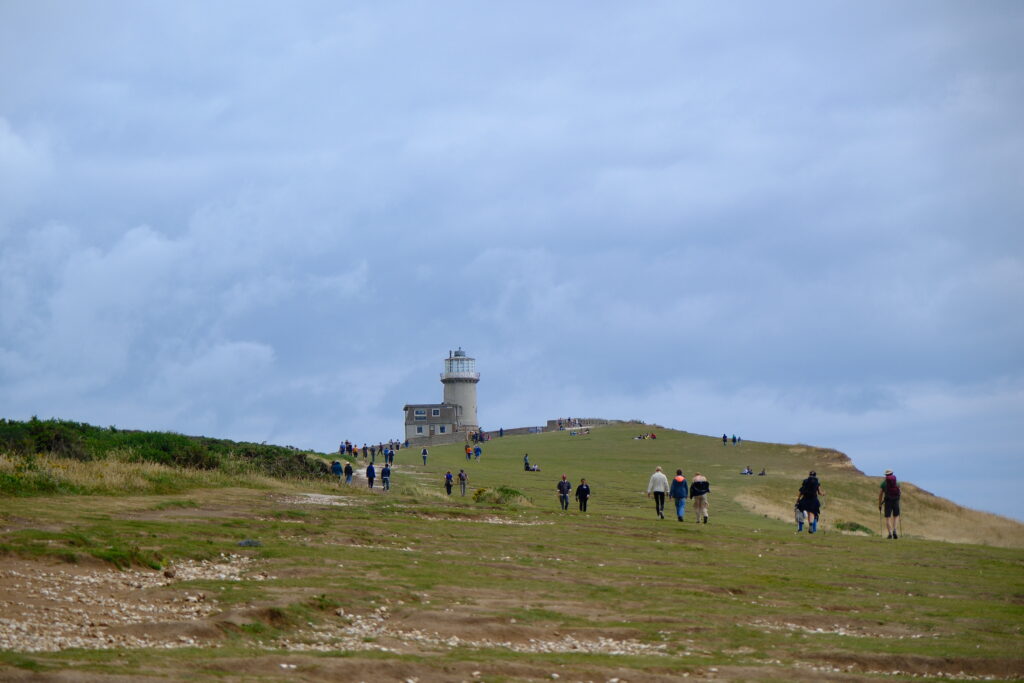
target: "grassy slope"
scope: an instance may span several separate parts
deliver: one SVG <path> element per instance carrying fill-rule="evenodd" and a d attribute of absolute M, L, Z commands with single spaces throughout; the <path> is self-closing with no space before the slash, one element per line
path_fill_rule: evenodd
<path fill-rule="evenodd" d="M 914 520 L 923 515 L 925 497 L 910 492 L 905 503 L 910 538 L 899 541 L 833 533 L 795 535 L 790 524 L 752 513 L 735 499 L 788 509 L 801 476 L 816 467 L 829 494 L 825 517 L 877 524 L 874 485 L 833 452 L 754 443 L 723 447 L 720 440 L 659 429 L 657 441 L 632 441 L 640 425 L 597 428 L 587 438 L 558 433 L 497 439 L 487 444 L 482 461 L 466 463 L 458 445 L 434 449 L 426 469 L 412 450 L 399 452 L 393 495 L 374 497 L 361 490 L 343 493 L 360 506 L 298 508 L 282 503 L 274 490 L 203 489 L 173 496 L 0 499 L 1 540 L 11 552 L 68 553 L 88 545 L 121 547 L 135 562 L 238 552 L 237 540 L 256 537 L 264 546 L 244 551 L 264 560 L 276 580 L 221 588 L 215 581 L 193 586 L 217 592 L 228 609 L 281 607 L 286 617 L 228 634 L 223 648 L 208 650 L 69 653 L 0 656 L 21 669 L 57 667 L 102 673 L 156 672 L 182 678 L 186 671 L 227 678 L 262 660 L 270 676 L 280 656 L 273 639 L 307 622 L 332 623 L 335 605 L 359 614 L 388 602 L 396 625 L 470 637 L 490 634 L 496 639 L 571 632 L 581 637 L 606 635 L 667 644 L 670 657 L 518 653 L 457 647 L 443 654 L 387 654 L 391 679 L 414 674 L 422 680 L 470 678 L 474 670 L 489 680 L 541 678 L 556 670 L 567 680 L 648 679 L 706 673 L 714 666 L 726 678 L 817 679 L 842 675 L 811 668 L 823 663 L 862 672 L 969 673 L 1024 677 L 1024 662 L 1017 657 L 1024 620 L 1024 555 L 1019 549 L 950 544 L 918 539 Z M 643 492 L 654 465 L 706 473 L 712 483 L 712 521 L 708 526 L 657 520 Z M 307 679 L 369 679 L 384 670 L 374 654 L 290 655 Z M 520 509 L 491 508 L 442 494 L 441 474 L 462 467 L 471 473 L 471 488 L 505 485 L 520 489 L 533 503 Z M 586 475 L 595 491 L 590 514 L 558 512 L 554 484 L 564 470 L 573 482 Z M 484 516 L 550 524 L 513 526 L 466 522 Z M 737 471 L 744 465 L 768 468 L 769 477 L 741 477 Z M 525 450 L 544 471 L 526 474 L 520 467 Z M 307 483 L 304 490 L 331 492 L 324 484 Z M 1020 527 L 1009 538 L 1019 547 Z"/>

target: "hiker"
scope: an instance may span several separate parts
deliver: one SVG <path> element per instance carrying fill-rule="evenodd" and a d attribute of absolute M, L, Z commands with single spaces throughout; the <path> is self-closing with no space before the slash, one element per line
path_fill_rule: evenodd
<path fill-rule="evenodd" d="M 794 505 L 794 511 L 795 521 L 797 525 L 797 533 L 802 532 L 806 517 L 805 513 L 799 507 L 799 505 Z"/>
<path fill-rule="evenodd" d="M 428 453 L 428 450 L 426 446 L 424 446 L 421 451 L 421 454 L 424 467 L 427 463 Z"/>
<path fill-rule="evenodd" d="M 447 495 L 451 495 L 453 484 L 453 476 L 450 470 L 448 470 L 444 478 L 444 485 Z"/>
<path fill-rule="evenodd" d="M 383 488 L 386 492 L 390 490 L 390 483 L 391 469 L 389 464 L 385 460 L 385 464 L 381 472 L 381 476 Z"/>
<path fill-rule="evenodd" d="M 473 450 L 474 456 L 476 461 L 477 460 L 478 461 L 482 453 L 482 449 L 478 444 Z"/>
<path fill-rule="evenodd" d="M 465 497 L 466 493 L 468 480 L 468 475 L 461 468 L 458 477 L 460 487 L 461 495 Z"/>
<path fill-rule="evenodd" d="M 888 539 L 898 539 L 897 531 L 900 515 L 900 500 L 901 492 L 896 478 L 891 469 L 886 469 L 885 477 L 880 487 L 878 502 L 880 512 L 884 509 L 885 523 Z"/>
<path fill-rule="evenodd" d="M 579 508 L 581 512 L 586 512 L 588 500 L 591 495 L 591 491 L 589 486 L 586 482 L 586 478 L 581 478 L 580 483 L 575 492 L 575 497 L 579 504 Z"/>
<path fill-rule="evenodd" d="M 374 484 L 376 473 L 373 463 L 372 462 L 367 465 L 365 473 L 368 481 L 368 488 L 372 489 Z"/>
<path fill-rule="evenodd" d="M 698 516 L 696 522 L 707 524 L 708 520 L 709 505 L 708 498 L 710 491 L 710 484 L 706 477 L 697 472 L 690 486 L 689 493 L 689 497 L 693 500 L 695 513 Z"/>
<path fill-rule="evenodd" d="M 354 472 L 351 462 L 347 462 L 344 468 L 345 483 L 349 485 L 351 484 Z"/>
<path fill-rule="evenodd" d="M 726 434 L 724 433 L 723 432 L 722 438 L 723 446 L 726 446 L 728 443 L 728 439 Z"/>
<path fill-rule="evenodd" d="M 339 487 L 341 486 L 341 478 L 343 474 L 343 470 L 342 466 L 339 461 L 336 460 L 332 462 L 331 468 L 331 472 L 333 475 L 338 477 Z"/>
<path fill-rule="evenodd" d="M 684 522 L 685 506 L 688 495 L 688 486 L 687 481 L 681 469 L 677 469 L 676 475 L 671 483 L 669 493 L 669 497 L 673 499 L 676 507 L 677 519 L 680 522 Z"/>
<path fill-rule="evenodd" d="M 657 466 L 649 481 L 647 489 L 647 495 L 649 499 L 653 492 L 656 507 L 656 511 L 660 519 L 664 519 L 664 511 L 665 497 L 669 490 L 669 484 L 667 478 L 663 473 L 661 467 Z"/>
<path fill-rule="evenodd" d="M 471 460 L 472 456 L 472 449 L 468 443 L 467 443 L 465 447 L 465 451 L 466 459 L 467 461 Z"/>
<path fill-rule="evenodd" d="M 737 443 L 737 438 L 735 434 L 733 434 L 732 437 L 732 444 L 735 446 Z"/>
<path fill-rule="evenodd" d="M 502 426 L 499 430 L 499 437 L 502 438 L 503 438 L 504 434 L 504 430 Z"/>
<path fill-rule="evenodd" d="M 818 517 L 820 514 L 820 505 L 819 496 L 824 495 L 815 471 L 811 470 L 808 477 L 802 482 L 796 502 L 798 508 L 806 514 L 808 525 L 808 532 L 814 534 L 817 530 Z"/>
<path fill-rule="evenodd" d="M 559 482 L 557 483 L 556 488 L 559 496 L 560 506 L 563 511 L 568 510 L 569 500 L 569 494 L 572 490 L 571 482 L 568 481 L 566 475 L 562 474 Z"/>

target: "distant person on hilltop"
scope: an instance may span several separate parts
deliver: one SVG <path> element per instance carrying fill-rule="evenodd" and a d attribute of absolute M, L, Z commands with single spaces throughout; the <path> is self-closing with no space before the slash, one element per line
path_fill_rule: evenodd
<path fill-rule="evenodd" d="M 586 482 L 586 478 L 581 478 L 580 483 L 575 492 L 575 497 L 579 504 L 579 508 L 581 512 L 587 512 L 587 505 L 591 492 L 589 485 Z"/>
<path fill-rule="evenodd" d="M 803 511 L 806 515 L 808 524 L 808 532 L 814 534 L 817 530 L 817 524 L 820 513 L 820 505 L 819 496 L 824 495 L 820 487 L 820 483 L 813 469 L 802 483 L 798 495 L 796 503 L 799 509 Z"/>
<path fill-rule="evenodd" d="M 653 495 L 655 502 L 657 515 L 660 519 L 664 519 L 664 507 L 666 494 L 669 492 L 669 485 L 667 477 L 662 473 L 662 469 L 659 465 L 651 476 L 647 489 L 647 495 L 649 498 Z"/>
<path fill-rule="evenodd" d="M 676 507 L 677 519 L 680 522 L 684 522 L 685 506 L 688 495 L 688 486 L 687 481 L 681 469 L 677 469 L 676 475 L 671 483 L 669 493 L 669 497 L 673 499 Z"/>
<path fill-rule="evenodd" d="M 710 485 L 708 480 L 701 473 L 697 472 L 690 486 L 690 499 L 693 500 L 695 513 L 697 516 L 697 524 L 702 522 L 707 525 L 709 517 L 709 505 L 708 498 L 710 491 Z"/>
<path fill-rule="evenodd" d="M 898 539 L 897 531 L 900 515 L 900 500 L 901 492 L 896 478 L 891 469 L 886 469 L 885 477 L 880 487 L 878 502 L 880 512 L 884 508 L 885 522 L 888 539 Z"/>
<path fill-rule="evenodd" d="M 569 495 L 572 490 L 571 482 L 567 481 L 567 477 L 564 473 L 556 486 L 559 498 L 560 508 L 564 511 L 568 509 L 569 501 Z"/>
<path fill-rule="evenodd" d="M 726 446 L 728 443 L 728 438 L 726 434 L 724 433 L 723 432 L 722 438 L 723 446 Z"/>

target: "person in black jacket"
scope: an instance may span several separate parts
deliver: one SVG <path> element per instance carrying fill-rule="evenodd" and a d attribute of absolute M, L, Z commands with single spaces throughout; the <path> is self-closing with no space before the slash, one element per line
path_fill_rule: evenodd
<path fill-rule="evenodd" d="M 702 519 L 704 524 L 708 524 L 708 517 L 709 507 L 708 498 L 710 491 L 710 486 L 708 480 L 701 474 L 697 472 L 694 477 L 689 489 L 689 497 L 693 501 L 695 513 L 697 516 L 697 523 L 700 523 Z"/>
<path fill-rule="evenodd" d="M 575 492 L 575 497 L 579 504 L 579 508 L 581 512 L 587 512 L 587 505 L 591 492 L 589 485 L 586 482 L 586 478 L 581 478 L 580 483 Z"/>
<path fill-rule="evenodd" d="M 818 516 L 820 515 L 820 505 L 819 496 L 823 494 L 815 470 L 811 470 L 807 478 L 802 482 L 796 502 L 797 508 L 805 513 L 808 521 L 808 533 L 816 533 L 817 529 Z"/>
<path fill-rule="evenodd" d="M 354 472 L 351 462 L 347 462 L 344 468 L 345 482 L 347 484 L 351 484 Z"/>

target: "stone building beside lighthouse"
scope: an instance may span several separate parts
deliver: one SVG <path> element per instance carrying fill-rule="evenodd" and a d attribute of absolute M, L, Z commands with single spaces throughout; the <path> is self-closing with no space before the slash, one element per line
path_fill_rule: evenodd
<path fill-rule="evenodd" d="M 408 404 L 403 407 L 405 415 L 405 438 L 412 442 L 424 441 L 447 442 L 462 440 L 468 432 L 478 430 L 476 385 L 479 381 L 479 374 L 476 370 L 476 360 L 468 356 L 461 348 L 450 352 L 439 379 L 443 385 L 443 399 L 441 403 L 427 404 Z"/>

